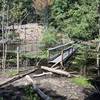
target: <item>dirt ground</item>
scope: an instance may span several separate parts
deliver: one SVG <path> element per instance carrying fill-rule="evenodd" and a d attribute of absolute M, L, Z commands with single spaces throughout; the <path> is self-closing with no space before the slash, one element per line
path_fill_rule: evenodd
<path fill-rule="evenodd" d="M 36 85 L 46 94 L 53 98 L 53 100 L 84 100 L 86 96 L 86 93 L 84 92 L 84 88 L 80 86 L 77 85 L 71 81 L 71 78 L 68 78 L 64 76 L 54 74 L 50 75 L 46 75 L 39 77 L 33 77 L 34 75 L 43 73 L 45 71 L 39 70 L 37 70 L 37 71 L 29 75 L 33 80 L 35 85 Z M 16 81 L 15 81 L 9 85 L 13 86 L 13 88 L 16 87 L 21 87 L 29 85 L 29 83 L 26 79 L 25 77 L 20 79 Z M 0 76 L 0 84 L 10 79 L 10 77 L 8 77 Z M 10 89 L 7 89 L 7 91 L 10 90 L 8 91 L 12 91 L 12 88 L 8 88 Z M 15 99 L 6 99 L 9 100 L 17 100 Z M 0 94 L 1 96 L 2 92 L 0 89 Z M 21 92 L 20 90 L 19 93 Z M 16 90 L 15 88 L 14 90 Z M 18 100 L 20 100 L 19 98 Z M 23 100 L 22 98 L 21 100 Z"/>
<path fill-rule="evenodd" d="M 30 75 L 30 76 L 33 80 L 35 85 L 36 85 L 46 94 L 53 98 L 53 100 L 84 100 L 85 97 L 84 88 L 77 85 L 72 82 L 71 79 L 63 76 L 57 75 L 48 75 L 36 78 L 33 77 L 33 76 L 35 73 L 31 74 Z M 25 77 L 12 83 L 10 84 L 14 87 L 16 87 L 25 86 L 29 84 L 29 83 L 26 79 Z M 7 80 L 7 77 L 0 77 L 0 83 L 1 83 L 6 80 Z"/>

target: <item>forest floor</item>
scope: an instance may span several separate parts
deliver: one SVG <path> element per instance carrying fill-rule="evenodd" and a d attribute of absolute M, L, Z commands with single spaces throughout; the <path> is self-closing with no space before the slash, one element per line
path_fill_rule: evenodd
<path fill-rule="evenodd" d="M 53 100 L 84 100 L 86 96 L 86 93 L 84 92 L 85 88 L 81 86 L 77 85 L 76 84 L 72 82 L 71 78 L 69 78 L 59 75 L 48 75 L 36 78 L 33 77 L 33 75 L 37 73 L 41 73 L 42 72 L 38 72 L 30 74 L 30 76 L 33 80 L 35 85 L 36 85 L 46 94 L 53 98 Z M 13 87 L 8 89 L 7 87 L 4 88 L 6 92 L 4 93 L 0 90 L 0 96 L 2 93 L 5 97 L 5 95 L 8 94 L 8 96 L 7 98 L 9 98 L 9 94 L 11 94 L 13 94 L 9 92 L 9 90 L 10 91 L 12 92 L 12 90 L 13 88 L 27 86 L 29 83 L 26 79 L 25 77 L 20 79 L 16 81 L 14 81 L 14 82 L 10 84 Z M 1 75 L 0 79 L 0 83 L 2 83 L 4 81 L 10 79 L 8 78 L 3 76 L 3 78 Z M 11 99 L 11 95 L 10 95 L 10 99 L 3 99 L 4 100 L 17 100 L 15 99 Z M 15 88 L 13 92 L 16 92 L 18 90 L 16 89 Z M 19 93 L 21 92 L 20 90 Z M 22 98 L 21 100 L 23 100 Z M 8 90 L 8 92 L 8 93 L 7 92 Z"/>

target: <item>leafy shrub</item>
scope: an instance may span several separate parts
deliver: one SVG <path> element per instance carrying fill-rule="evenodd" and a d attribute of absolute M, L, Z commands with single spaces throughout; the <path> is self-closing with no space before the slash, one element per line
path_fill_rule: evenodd
<path fill-rule="evenodd" d="M 24 91 L 25 95 L 27 100 L 40 100 L 40 97 L 33 91 L 33 87 L 30 85 L 26 87 L 25 86 Z"/>
<path fill-rule="evenodd" d="M 97 18 L 98 17 L 97 10 L 97 2 L 94 0 L 72 0 L 74 1 L 70 0 L 54 0 L 54 2 L 51 8 L 50 25 L 54 26 L 56 28 L 60 31 L 64 32 L 70 36 L 71 38 L 76 39 L 87 40 L 94 39 L 97 35 L 98 31 L 98 27 Z M 96 0 L 98 1 L 100 0 Z"/>
<path fill-rule="evenodd" d="M 72 77 L 72 82 L 76 84 L 77 85 L 84 87 L 88 87 L 91 86 L 89 82 L 88 82 L 86 77 L 80 76 L 81 77 L 73 78 Z"/>
<path fill-rule="evenodd" d="M 41 48 L 48 48 L 55 45 L 57 43 L 57 39 L 56 34 L 57 33 L 54 28 L 50 28 L 52 27 L 46 29 L 44 30 L 40 43 L 41 41 L 40 45 L 41 43 Z"/>

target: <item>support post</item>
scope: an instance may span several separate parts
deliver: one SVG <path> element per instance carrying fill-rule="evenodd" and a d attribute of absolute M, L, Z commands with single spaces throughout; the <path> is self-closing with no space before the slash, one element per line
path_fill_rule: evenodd
<path fill-rule="evenodd" d="M 64 68 L 63 63 L 63 57 L 64 51 L 62 49 L 61 54 L 61 58 L 62 56 L 61 61 L 61 67 Z"/>
<path fill-rule="evenodd" d="M 98 53 L 100 49 L 100 0 L 98 3 L 98 11 L 99 17 L 98 21 L 99 27 L 99 33 L 98 37 L 99 39 L 99 43 L 97 47 L 97 64 L 98 72 L 98 76 L 100 76 L 100 64 L 99 57 L 99 53 Z"/>
<path fill-rule="evenodd" d="M 99 59 L 100 61 L 99 56 L 99 55 L 100 43 L 97 48 L 97 64 L 98 72 L 98 76 L 100 76 L 100 64 L 99 66 L 100 62 Z"/>
<path fill-rule="evenodd" d="M 50 52 L 51 51 L 47 50 L 48 61 L 50 58 Z"/>
<path fill-rule="evenodd" d="M 3 52 L 2 61 L 2 65 L 3 71 L 5 74 L 5 44 L 3 42 Z"/>
<path fill-rule="evenodd" d="M 7 44 L 5 44 L 4 47 L 5 48 L 4 51 L 4 60 L 3 64 L 5 65 L 3 65 L 4 69 L 4 73 L 6 68 L 6 64 L 7 52 Z"/>
<path fill-rule="evenodd" d="M 17 73 L 19 73 L 19 47 L 17 47 Z"/>

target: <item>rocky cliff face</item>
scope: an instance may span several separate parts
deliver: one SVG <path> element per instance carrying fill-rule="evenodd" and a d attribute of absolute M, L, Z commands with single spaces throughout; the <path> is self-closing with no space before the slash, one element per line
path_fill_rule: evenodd
<path fill-rule="evenodd" d="M 40 41 L 43 29 L 43 26 L 39 25 L 36 23 L 32 24 L 21 25 L 18 29 L 16 27 L 16 33 L 19 34 L 20 39 L 24 41 L 24 42 L 23 46 L 20 47 L 23 49 L 27 49 L 24 51 L 37 51 L 38 49 L 39 41 Z"/>
<path fill-rule="evenodd" d="M 28 41 L 38 41 L 40 38 L 43 30 L 43 26 L 39 25 L 36 23 L 32 24 L 28 24 L 22 25 L 17 29 L 16 30 L 16 31 L 19 35 L 20 39 Z"/>

